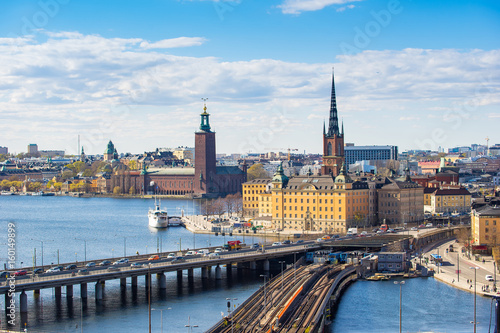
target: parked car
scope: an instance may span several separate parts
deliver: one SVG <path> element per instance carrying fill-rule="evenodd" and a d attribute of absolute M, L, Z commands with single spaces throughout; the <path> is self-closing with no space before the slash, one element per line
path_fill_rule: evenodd
<path fill-rule="evenodd" d="M 14 276 L 23 276 L 27 274 L 27 271 L 25 270 L 19 270 L 15 272 L 14 271 Z"/>
<path fill-rule="evenodd" d="M 77 268 L 77 265 L 75 264 L 71 264 L 67 265 L 64 269 L 65 270 L 72 270 Z"/>
<path fill-rule="evenodd" d="M 57 266 L 53 267 L 47 270 L 47 273 L 60 272 L 64 269 L 63 268 L 62 266 Z"/>
<path fill-rule="evenodd" d="M 99 266 L 107 266 L 111 264 L 111 261 L 107 260 L 105 260 L 101 262 L 100 261 Z"/>
<path fill-rule="evenodd" d="M 95 267 L 96 266 L 95 262 L 90 262 L 85 265 L 87 268 Z"/>
<path fill-rule="evenodd" d="M 149 257 L 148 260 L 149 261 L 153 261 L 158 260 L 160 259 L 159 255 L 153 255 Z"/>
<path fill-rule="evenodd" d="M 171 259 L 176 257 L 176 254 L 174 253 L 170 253 L 167 255 L 167 259 Z"/>
<path fill-rule="evenodd" d="M 492 275 L 486 275 L 485 277 L 486 281 L 494 281 L 494 279 Z"/>

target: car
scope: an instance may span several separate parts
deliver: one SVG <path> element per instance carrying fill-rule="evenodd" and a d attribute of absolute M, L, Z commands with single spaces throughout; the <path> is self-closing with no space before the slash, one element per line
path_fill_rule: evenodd
<path fill-rule="evenodd" d="M 257 243 L 255 243 L 251 245 L 250 248 L 253 249 L 257 249 L 261 246 Z"/>
<path fill-rule="evenodd" d="M 418 231 L 418 228 L 417 227 L 413 227 L 409 230 L 414 231 Z"/>
<path fill-rule="evenodd" d="M 494 279 L 492 275 L 486 275 L 485 277 L 486 281 L 494 281 Z"/>
<path fill-rule="evenodd" d="M 373 234 L 374 233 L 378 233 L 376 232 L 379 231 L 379 229 L 377 228 L 376 228 L 372 229 Z"/>
<path fill-rule="evenodd" d="M 321 238 L 320 238 L 316 239 L 317 244 L 318 243 L 321 243 L 325 241 Z"/>
<path fill-rule="evenodd" d="M 6 271 L 0 273 L 0 278 L 6 278 L 10 277 L 10 272 Z"/>
<path fill-rule="evenodd" d="M 27 271 L 25 270 L 19 270 L 15 272 L 14 271 L 14 276 L 23 276 L 27 274 Z"/>
<path fill-rule="evenodd" d="M 129 266 L 132 268 L 143 268 L 143 265 L 139 263 L 133 263 Z"/>
<path fill-rule="evenodd" d="M 85 267 L 89 268 L 94 267 L 96 266 L 95 262 L 90 262 L 86 264 Z"/>
<path fill-rule="evenodd" d="M 88 275 L 89 273 L 88 269 L 83 268 L 83 269 L 78 270 L 78 274 L 81 275 Z"/>
<path fill-rule="evenodd" d="M 185 255 L 186 256 L 192 256 L 196 255 L 196 251 L 187 251 Z"/>
<path fill-rule="evenodd" d="M 153 255 L 149 257 L 148 260 L 149 261 L 153 261 L 158 260 L 160 259 L 159 255 Z"/>
<path fill-rule="evenodd" d="M 273 245 L 271 246 L 279 246 L 283 244 L 280 242 L 275 242 L 271 244 Z"/>
<path fill-rule="evenodd" d="M 220 257 L 219 253 L 211 253 L 207 256 L 209 256 L 209 258 L 216 258 Z"/>
<path fill-rule="evenodd" d="M 44 272 L 43 268 L 37 268 L 33 270 L 33 273 L 36 274 L 40 274 Z"/>
<path fill-rule="evenodd" d="M 428 223 L 424 226 L 428 228 L 434 227 L 433 226 L 433 224 L 432 223 Z"/>
<path fill-rule="evenodd" d="M 121 258 L 123 259 L 120 259 L 114 262 L 113 265 L 118 265 L 127 263 L 130 261 L 126 258 Z"/>
<path fill-rule="evenodd" d="M 172 262 L 173 264 L 178 263 L 184 262 L 186 261 L 184 257 L 180 256 L 176 257 Z"/>
<path fill-rule="evenodd" d="M 297 240 L 296 243 L 297 244 L 303 243 L 305 241 L 303 240 Z"/>
<path fill-rule="evenodd" d="M 101 262 L 100 261 L 99 266 L 107 266 L 111 264 L 111 261 L 107 260 L 105 260 Z"/>
<path fill-rule="evenodd" d="M 287 245 L 291 244 L 291 241 L 290 240 L 286 240 L 282 242 L 282 244 Z"/>
<path fill-rule="evenodd" d="M 176 254 L 174 253 L 170 253 L 167 255 L 167 259 L 171 259 L 176 257 Z"/>
<path fill-rule="evenodd" d="M 419 228 L 425 228 L 425 225 L 422 224 L 417 227 Z"/>
<path fill-rule="evenodd" d="M 222 253 L 223 251 L 223 249 L 221 248 L 216 248 L 214 251 L 214 253 Z"/>
<path fill-rule="evenodd" d="M 57 266 L 53 267 L 47 270 L 47 273 L 60 272 L 64 269 L 63 268 L 62 266 Z"/>
<path fill-rule="evenodd" d="M 75 264 L 71 264 L 67 265 L 64 269 L 65 270 L 72 270 L 77 268 L 77 265 Z"/>
<path fill-rule="evenodd" d="M 119 268 L 114 266 L 111 266 L 107 268 L 107 271 L 120 271 L 120 270 Z"/>
<path fill-rule="evenodd" d="M 379 230 L 375 233 L 378 234 L 383 234 L 386 233 L 382 230 Z"/>
<path fill-rule="evenodd" d="M 395 233 L 395 230 L 393 229 L 389 229 L 388 228 L 387 233 Z"/>

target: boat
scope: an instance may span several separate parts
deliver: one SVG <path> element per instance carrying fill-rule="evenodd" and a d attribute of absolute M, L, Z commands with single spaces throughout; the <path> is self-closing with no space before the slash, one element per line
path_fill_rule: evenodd
<path fill-rule="evenodd" d="M 14 193 L 9 191 L 3 191 L 2 190 L 1 195 L 14 195 Z"/>
<path fill-rule="evenodd" d="M 169 219 L 168 214 L 166 209 L 161 209 L 160 204 L 161 206 L 161 201 L 157 202 L 155 197 L 155 208 L 148 211 L 149 226 L 155 228 L 164 228 L 168 227 L 169 223 Z"/>

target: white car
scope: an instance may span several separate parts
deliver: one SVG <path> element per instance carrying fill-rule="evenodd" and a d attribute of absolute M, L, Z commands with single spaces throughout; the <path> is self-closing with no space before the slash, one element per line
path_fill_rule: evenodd
<path fill-rule="evenodd" d="M 172 259 L 176 257 L 176 254 L 174 253 L 170 253 L 167 255 L 167 259 Z"/>
<path fill-rule="evenodd" d="M 216 248 L 214 251 L 214 253 L 218 254 L 223 252 L 222 248 Z"/>
<path fill-rule="evenodd" d="M 485 277 L 486 281 L 494 281 L 494 279 L 492 275 L 486 275 Z"/>
<path fill-rule="evenodd" d="M 209 258 L 216 258 L 220 257 L 219 253 L 211 253 L 207 256 L 209 256 Z"/>
<path fill-rule="evenodd" d="M 325 239 L 319 238 L 315 241 L 318 243 L 321 243 L 325 241 L 323 240 Z"/>
<path fill-rule="evenodd" d="M 196 251 L 187 251 L 185 255 L 186 256 L 192 256 L 196 255 Z"/>
<path fill-rule="evenodd" d="M 271 245 L 274 246 L 279 246 L 283 244 L 280 242 L 275 242 Z"/>

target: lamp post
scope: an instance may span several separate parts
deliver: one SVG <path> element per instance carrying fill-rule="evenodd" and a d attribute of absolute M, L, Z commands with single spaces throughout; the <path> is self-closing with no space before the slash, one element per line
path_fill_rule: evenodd
<path fill-rule="evenodd" d="M 188 328 L 188 332 L 192 332 L 193 327 L 194 328 L 196 328 L 199 326 L 197 325 L 193 325 L 195 324 L 191 325 L 190 322 L 190 316 L 188 316 L 188 324 L 184 326 Z"/>
<path fill-rule="evenodd" d="M 284 261 L 279 261 L 279 262 L 281 265 L 281 289 L 283 292 L 283 282 L 284 278 L 283 271 L 283 264 L 287 262 Z"/>
<path fill-rule="evenodd" d="M 43 249 L 43 245 L 44 241 L 43 240 L 39 240 L 31 238 L 31 240 L 37 241 L 41 242 L 41 246 L 42 258 L 42 270 L 44 266 L 43 253 L 44 253 Z M 51 240 L 45 240 L 48 241 L 53 241 Z M 35 260 L 36 262 L 36 257 Z"/>
<path fill-rule="evenodd" d="M 480 267 L 471 267 L 469 268 L 474 270 L 474 317 L 473 321 L 474 333 L 476 333 L 476 323 L 477 325 L 476 318 L 476 273 L 479 268 Z"/>
<path fill-rule="evenodd" d="M 261 275 L 259 276 L 264 278 L 264 309 L 265 309 L 267 305 L 266 302 L 266 281 L 267 275 L 263 274 L 265 275 Z"/>
<path fill-rule="evenodd" d="M 75 240 L 79 240 L 84 242 L 84 259 L 85 263 L 87 261 L 86 252 L 86 246 L 87 240 L 85 239 L 74 238 Z"/>
<path fill-rule="evenodd" d="M 398 283 L 400 287 L 399 308 L 399 332 L 401 333 L 402 331 L 402 285 L 405 284 L 405 281 L 394 281 L 394 284 L 398 285 Z"/>
<path fill-rule="evenodd" d="M 160 322 L 161 320 L 161 333 L 163 333 L 163 311 L 166 310 L 171 310 L 170 306 L 169 308 L 165 309 L 157 309 L 153 308 L 150 310 L 155 311 L 160 311 L 161 317 Z"/>

